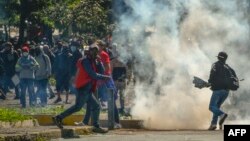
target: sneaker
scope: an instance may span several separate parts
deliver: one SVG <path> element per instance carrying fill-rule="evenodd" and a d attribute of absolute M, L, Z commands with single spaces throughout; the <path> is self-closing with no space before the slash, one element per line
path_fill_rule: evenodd
<path fill-rule="evenodd" d="M 87 126 L 87 124 L 85 124 L 82 122 L 75 122 L 73 123 L 77 126 Z"/>
<path fill-rule="evenodd" d="M 114 125 L 114 129 L 121 129 L 122 127 L 123 126 L 119 123 L 115 123 Z"/>
<path fill-rule="evenodd" d="M 58 128 L 63 129 L 62 120 L 62 119 L 56 116 L 54 117 L 52 117 L 53 122 L 55 123 Z"/>
<path fill-rule="evenodd" d="M 94 127 L 92 131 L 96 133 L 107 133 L 108 131 L 109 130 L 98 127 Z"/>
<path fill-rule="evenodd" d="M 209 125 L 211 126 L 207 129 L 210 130 L 215 130 L 217 128 L 216 125 Z"/>
<path fill-rule="evenodd" d="M 221 128 L 222 130 L 222 126 L 225 120 L 228 116 L 226 113 L 222 115 L 221 116 L 221 117 L 219 121 L 220 130 Z"/>
<path fill-rule="evenodd" d="M 57 98 L 54 102 L 54 104 L 55 104 L 62 101 L 62 99 L 61 98 Z"/>

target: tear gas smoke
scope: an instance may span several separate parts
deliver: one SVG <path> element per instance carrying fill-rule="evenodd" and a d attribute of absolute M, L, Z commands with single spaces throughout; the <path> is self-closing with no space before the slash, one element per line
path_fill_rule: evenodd
<path fill-rule="evenodd" d="M 195 89 L 192 84 L 192 77 L 195 75 L 205 79 L 208 79 L 211 66 L 213 62 L 218 61 L 216 57 L 219 51 L 226 51 L 229 55 L 227 63 L 234 68 L 240 79 L 245 77 L 245 81 L 241 83 L 240 90 L 238 90 L 234 96 L 233 101 L 229 99 L 224 105 L 225 111 L 230 114 L 231 119 L 247 119 L 250 114 L 250 110 L 244 104 L 250 104 L 249 99 L 250 80 L 246 78 L 249 74 L 250 66 L 247 62 L 250 58 L 249 53 L 249 19 L 248 14 L 249 4 L 247 0 L 233 0 L 168 0 L 123 0 L 127 8 L 120 16 L 118 24 L 118 29 L 114 33 L 114 41 L 121 45 L 118 49 L 120 54 L 121 59 L 125 62 L 132 59 L 134 60 L 134 69 L 137 80 L 135 87 L 135 94 L 134 105 L 132 108 L 132 115 L 145 121 L 144 126 L 148 128 L 161 129 L 206 129 L 210 123 L 212 114 L 208 111 L 208 106 L 210 98 L 212 92 L 208 89 Z M 118 2 L 115 6 L 120 6 Z"/>

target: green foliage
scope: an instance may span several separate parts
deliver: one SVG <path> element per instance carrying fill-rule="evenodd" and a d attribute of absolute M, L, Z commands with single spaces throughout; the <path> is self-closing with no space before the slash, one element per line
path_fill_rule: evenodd
<path fill-rule="evenodd" d="M 44 14 L 40 12 L 32 12 L 31 15 L 32 18 L 31 18 L 28 20 L 32 22 L 33 23 L 37 23 L 35 24 L 39 23 L 43 25 L 45 25 L 49 27 L 54 28 L 54 23 L 52 18 L 51 20 L 48 16 L 44 16 Z"/>
<path fill-rule="evenodd" d="M 107 34 L 110 29 L 108 28 L 110 24 L 112 24 L 108 16 L 111 12 L 111 6 L 112 0 L 31 0 L 8 0 L 5 6 L 5 10 L 7 14 L 6 17 L 11 25 L 19 25 L 21 12 L 25 15 L 25 20 L 29 21 L 34 25 L 43 25 L 47 26 L 51 28 L 56 28 L 63 32 L 68 33 L 78 34 L 89 33 L 96 34 L 97 36 L 101 36 Z"/>
<path fill-rule="evenodd" d="M 6 16 L 5 14 L 5 19 L 7 19 L 8 23 L 11 25 L 17 26 L 19 24 L 20 18 L 19 12 L 20 6 L 20 1 L 18 0 L 8 0 L 7 2 L 6 0 L 5 7 L 4 5 Z"/>
<path fill-rule="evenodd" d="M 22 121 L 32 119 L 32 117 L 30 116 L 24 115 L 17 111 L 18 110 L 12 109 L 0 109 L 0 121 L 14 122 L 18 121 Z"/>
<path fill-rule="evenodd" d="M 32 115 L 47 114 L 58 114 L 64 110 L 63 104 L 62 106 L 49 107 L 51 106 L 38 108 L 37 107 L 35 108 L 26 108 L 21 110 L 20 112 L 22 112 L 22 114 L 28 115 Z"/>
<path fill-rule="evenodd" d="M 39 136 L 35 138 L 35 141 L 47 141 L 48 139 L 44 137 L 40 136 Z"/>
<path fill-rule="evenodd" d="M 70 28 L 71 27 L 73 33 L 80 33 L 78 34 L 87 33 L 94 33 L 100 36 L 107 33 L 107 28 L 109 24 L 110 20 L 109 22 L 107 15 L 110 10 L 111 7 L 107 7 L 107 2 L 110 6 L 111 4 L 111 0 L 67 0 L 63 1 L 57 0 L 52 5 L 54 6 L 49 8 L 45 11 L 46 15 L 49 15 L 50 19 L 54 19 L 55 25 L 55 27 L 62 30 L 67 32 Z"/>

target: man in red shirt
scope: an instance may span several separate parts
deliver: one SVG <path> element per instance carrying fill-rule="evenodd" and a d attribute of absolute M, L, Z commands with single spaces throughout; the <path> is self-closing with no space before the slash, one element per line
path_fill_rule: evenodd
<path fill-rule="evenodd" d="M 100 48 L 99 53 L 100 58 L 102 63 L 103 63 L 104 67 L 104 74 L 110 76 L 112 75 L 112 71 L 110 57 L 106 50 L 106 43 L 104 41 L 100 40 L 98 40 L 97 43 L 98 47 Z M 114 96 L 116 101 L 117 97 L 117 90 L 114 83 L 113 79 L 111 78 L 110 80 L 106 81 L 101 81 L 100 85 L 98 85 L 98 93 L 101 103 L 103 102 L 101 101 L 106 101 L 108 100 L 107 89 L 107 88 L 115 90 L 114 91 Z M 117 110 L 116 102 L 114 105 L 115 127 L 116 128 L 121 128 L 119 117 L 118 108 Z"/>
<path fill-rule="evenodd" d="M 101 61 L 102 62 L 104 66 L 104 71 L 105 69 L 104 74 L 107 75 L 111 75 L 111 71 L 110 58 L 109 54 L 105 51 L 105 43 L 103 41 L 99 40 L 98 39 L 97 44 L 99 48 L 99 54 Z"/>
<path fill-rule="evenodd" d="M 96 42 L 99 48 L 99 53 L 100 59 L 104 66 L 104 74 L 107 75 L 111 76 L 111 69 L 110 58 L 107 52 L 105 52 L 105 42 L 104 42 L 100 40 L 99 40 Z M 102 106 L 106 106 L 104 102 L 108 100 L 107 92 L 106 90 L 106 86 L 104 81 L 99 81 L 98 84 L 98 95 L 100 99 L 101 104 Z"/>

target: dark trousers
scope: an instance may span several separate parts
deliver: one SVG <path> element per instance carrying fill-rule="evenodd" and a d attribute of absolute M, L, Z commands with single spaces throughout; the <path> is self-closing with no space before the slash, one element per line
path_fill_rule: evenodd
<path fill-rule="evenodd" d="M 37 89 L 36 94 L 40 99 L 41 100 L 41 104 L 45 106 L 46 104 L 47 106 L 47 91 L 48 79 L 44 79 L 40 80 L 36 80 Z"/>
<path fill-rule="evenodd" d="M 18 97 L 20 96 L 20 92 L 19 85 L 17 85 L 15 86 L 11 79 L 11 76 L 4 75 L 3 78 L 3 89 L 5 94 L 7 94 L 7 93 L 9 90 L 9 88 L 15 88 L 15 92 L 17 98 Z"/>
<path fill-rule="evenodd" d="M 88 91 L 91 89 L 86 89 L 82 88 L 84 89 L 77 89 L 76 100 L 75 99 L 75 104 L 68 109 L 63 112 L 59 115 L 57 116 L 62 119 L 63 119 L 68 116 L 78 111 L 83 107 L 86 102 L 89 102 L 92 108 L 93 124 L 93 126 L 98 127 L 99 127 L 99 119 L 100 109 L 100 105 L 98 101 L 95 97 L 91 92 Z"/>
<path fill-rule="evenodd" d="M 28 88 L 29 98 L 29 104 L 30 106 L 34 106 L 36 103 L 34 88 L 34 79 L 24 79 L 26 78 L 20 80 L 21 93 L 20 100 L 20 101 L 23 108 L 27 107 L 26 106 L 26 92 Z"/>

